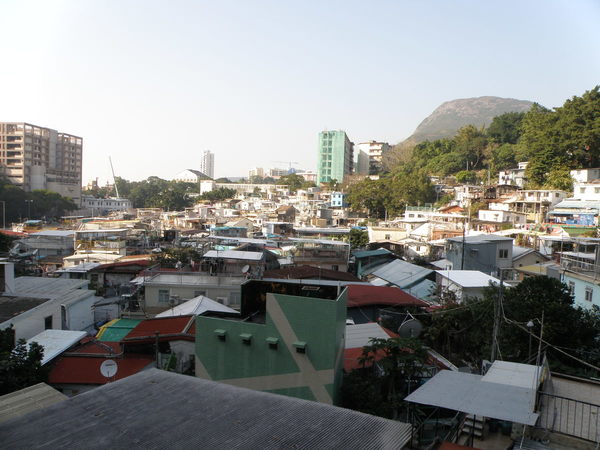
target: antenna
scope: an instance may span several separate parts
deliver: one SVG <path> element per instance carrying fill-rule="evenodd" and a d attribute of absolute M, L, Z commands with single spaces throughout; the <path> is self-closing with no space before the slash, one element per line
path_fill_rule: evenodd
<path fill-rule="evenodd" d="M 421 322 L 416 319 L 409 313 L 403 322 L 398 329 L 398 333 L 401 337 L 406 338 L 414 338 L 419 336 L 422 331 L 423 326 L 422 326 Z"/>
<path fill-rule="evenodd" d="M 113 179 L 115 189 L 117 198 L 121 198 L 120 197 L 117 184 L 116 181 L 115 172 L 114 174 L 114 169 L 111 158 L 109 155 L 109 160 L 111 168 Z"/>

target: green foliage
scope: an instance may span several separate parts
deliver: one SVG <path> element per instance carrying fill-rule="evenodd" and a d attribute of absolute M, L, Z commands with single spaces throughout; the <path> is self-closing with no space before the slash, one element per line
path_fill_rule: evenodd
<path fill-rule="evenodd" d="M 193 201 L 189 194 L 198 193 L 199 187 L 196 183 L 190 183 L 174 181 L 168 181 L 151 175 L 148 179 L 140 181 L 130 181 L 117 177 L 116 182 L 121 197 L 131 200 L 134 208 L 144 208 L 155 207 L 162 208 L 166 210 L 181 210 L 192 205 Z"/>
<path fill-rule="evenodd" d="M 9 236 L 0 232 L 0 253 L 8 252 L 12 246 L 15 239 L 17 238 L 10 236 Z"/>
<path fill-rule="evenodd" d="M 517 165 L 517 148 L 514 144 L 506 143 L 505 144 L 498 146 L 493 147 L 491 151 L 491 165 L 493 173 L 497 173 L 502 170 L 513 168 Z"/>
<path fill-rule="evenodd" d="M 597 344 L 600 334 L 600 314 L 597 308 L 593 310 L 586 310 L 573 306 L 573 300 L 566 285 L 555 279 L 541 276 L 527 278 L 515 287 L 505 289 L 503 304 L 503 310 L 506 317 L 522 326 L 532 319 L 540 319 L 544 311 L 544 339 L 554 345 L 569 348 L 569 352 L 597 366 L 600 361 L 600 353 Z M 498 294 L 498 287 L 488 289 L 483 300 L 467 300 L 464 305 L 451 305 L 442 313 L 432 315 L 426 327 L 425 339 L 432 347 L 456 361 L 464 361 L 476 367 L 480 364 L 482 359 L 490 357 L 493 322 L 494 301 Z M 529 334 L 513 324 L 502 321 L 498 339 L 501 356 L 504 360 L 520 362 L 526 362 L 529 358 Z M 549 347 L 548 352 L 551 365 L 559 365 L 568 373 L 581 375 L 590 374 L 586 367 Z M 535 321 L 534 334 L 539 337 L 540 329 L 539 322 Z M 534 337 L 534 348 L 537 341 Z"/>
<path fill-rule="evenodd" d="M 206 192 L 202 194 L 199 198 L 201 200 L 217 201 L 221 201 L 234 198 L 236 194 L 235 189 L 221 187 L 212 191 Z"/>
<path fill-rule="evenodd" d="M 525 113 L 521 112 L 509 112 L 495 117 L 489 126 L 486 131 L 487 136 L 495 142 L 499 144 L 516 144 L 521 134 L 521 123 L 524 117 Z"/>
<path fill-rule="evenodd" d="M 368 345 L 364 347 L 360 360 L 363 369 L 355 370 L 345 377 L 342 389 L 343 406 L 352 409 L 393 419 L 398 418 L 400 411 L 404 404 L 403 399 L 415 386 L 420 373 L 426 361 L 427 353 L 421 342 L 413 338 L 401 338 L 381 339 L 373 338 Z"/>
<path fill-rule="evenodd" d="M 436 196 L 434 188 L 425 172 L 421 170 L 411 172 L 408 168 L 400 167 L 394 171 L 383 176 L 377 180 L 366 178 L 362 181 L 351 186 L 348 191 L 347 201 L 353 210 L 367 210 L 369 217 L 385 218 L 386 213 L 390 217 L 397 215 L 403 210 L 406 205 L 415 205 L 433 202 Z"/>
<path fill-rule="evenodd" d="M 349 242 L 352 249 L 365 248 L 369 243 L 368 231 L 361 230 L 356 228 L 352 228 L 349 233 Z"/>
<path fill-rule="evenodd" d="M 19 340 L 16 346 L 14 344 L 14 331 L 12 327 L 0 331 L 0 395 L 4 395 L 38 383 L 47 381 L 48 369 L 41 365 L 44 351 L 42 346 L 36 343 L 32 343 L 28 348 L 24 339 Z"/>
<path fill-rule="evenodd" d="M 277 184 L 283 185 L 287 185 L 292 193 L 294 193 L 299 189 L 305 189 L 309 187 L 313 187 L 316 185 L 311 182 L 306 182 L 304 178 L 294 173 L 292 173 L 281 177 L 278 181 Z"/>
<path fill-rule="evenodd" d="M 468 171 L 465 170 L 461 171 L 456 174 L 456 178 L 459 183 L 468 184 L 472 184 L 476 182 L 477 180 L 477 174 L 473 171 Z"/>
<path fill-rule="evenodd" d="M 596 86 L 593 90 L 587 91 L 580 97 L 575 96 L 553 111 L 534 105 L 524 118 L 522 124 L 522 134 L 518 144 L 528 156 L 529 162 L 526 174 L 532 186 L 548 185 L 557 179 L 547 180 L 548 174 L 561 167 L 574 168 L 584 168 L 597 167 L 600 163 L 600 87 Z"/>
<path fill-rule="evenodd" d="M 569 167 L 563 166 L 559 166 L 551 169 L 546 178 L 543 188 L 548 189 L 558 189 L 563 190 L 568 192 L 572 192 L 573 188 L 573 183 L 574 181 L 570 174 L 570 170 Z"/>
<path fill-rule="evenodd" d="M 178 263 L 181 263 L 182 267 L 189 265 L 194 261 L 198 263 L 201 259 L 201 254 L 196 249 L 188 247 L 176 247 L 165 249 L 161 252 L 154 255 L 153 258 L 153 263 L 158 263 L 165 268 L 176 268 Z"/>
<path fill-rule="evenodd" d="M 57 193 L 46 190 L 35 190 L 31 192 L 26 192 L 16 186 L 13 185 L 7 180 L 0 178 L 0 199 L 5 202 L 5 214 L 7 227 L 12 222 L 16 222 L 26 217 L 30 214 L 32 219 L 40 219 L 45 218 L 49 219 L 59 217 L 65 215 L 68 211 L 77 210 L 77 205 L 70 199 L 62 196 Z"/>

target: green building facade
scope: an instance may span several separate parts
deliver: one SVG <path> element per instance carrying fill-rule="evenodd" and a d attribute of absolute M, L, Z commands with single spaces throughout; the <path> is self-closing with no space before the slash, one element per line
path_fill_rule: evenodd
<path fill-rule="evenodd" d="M 332 404 L 337 402 L 342 379 L 347 297 L 344 289 L 339 295 L 335 294 L 325 298 L 310 297 L 269 292 L 257 295 L 264 300 L 264 310 L 253 313 L 242 305 L 242 315 L 238 319 L 210 316 L 198 316 L 196 324 L 196 376 L 237 386 Z M 275 289 L 280 292 L 287 289 Z"/>
<path fill-rule="evenodd" d="M 351 174 L 353 170 L 353 144 L 349 139 L 344 131 L 324 131 L 319 133 L 319 147 L 317 167 L 317 184 L 328 182 L 335 178 L 339 183 L 343 181 L 345 176 Z"/>

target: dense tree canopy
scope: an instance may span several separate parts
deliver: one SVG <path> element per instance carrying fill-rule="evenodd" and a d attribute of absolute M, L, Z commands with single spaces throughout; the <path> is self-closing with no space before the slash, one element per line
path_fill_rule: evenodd
<path fill-rule="evenodd" d="M 527 278 L 519 284 L 512 288 L 505 289 L 502 304 L 502 318 L 499 336 L 499 353 L 505 361 L 527 362 L 529 358 L 529 334 L 524 329 L 526 323 L 532 320 L 535 324 L 531 331 L 535 336 L 539 336 L 542 311 L 544 315 L 544 340 L 555 346 L 568 349 L 568 353 L 597 366 L 600 362 L 600 351 L 598 347 L 600 336 L 600 313 L 597 308 L 588 310 L 573 306 L 573 300 L 566 285 L 555 279 L 542 276 Z M 480 364 L 482 359 L 489 359 L 491 352 L 491 340 L 493 324 L 494 302 L 498 297 L 498 288 L 489 288 L 483 300 L 470 300 L 465 303 L 467 307 L 456 305 L 450 306 L 442 312 L 432 315 L 425 334 L 426 339 L 431 346 L 457 362 L 463 361 L 476 367 Z M 572 374 L 599 376 L 594 371 L 563 354 L 554 348 L 543 345 L 543 349 L 548 353 L 551 366 Z M 537 349 L 537 340 L 533 338 L 533 348 Z"/>
<path fill-rule="evenodd" d="M 19 340 L 15 346 L 14 341 L 14 331 L 12 327 L 0 331 L 0 395 L 4 395 L 47 380 L 47 368 L 42 366 L 41 362 L 43 358 L 44 351 L 43 347 L 34 342 L 29 346 L 26 345 L 25 340 Z"/>

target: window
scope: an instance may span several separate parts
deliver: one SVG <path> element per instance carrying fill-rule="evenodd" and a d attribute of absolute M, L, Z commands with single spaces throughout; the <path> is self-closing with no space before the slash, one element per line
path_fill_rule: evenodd
<path fill-rule="evenodd" d="M 337 265 L 332 265 L 331 268 L 331 270 L 339 271 L 339 266 Z"/>
<path fill-rule="evenodd" d="M 389 234 L 385 234 L 384 240 L 385 238 L 385 240 L 389 240 L 391 239 L 391 235 Z"/>
<path fill-rule="evenodd" d="M 585 292 L 585 300 L 589 302 L 592 302 L 593 294 L 593 289 L 590 287 L 586 287 Z"/>
<path fill-rule="evenodd" d="M 571 295 L 574 295 L 575 289 L 575 283 L 573 281 L 569 281 L 568 284 L 569 291 Z"/>
<path fill-rule="evenodd" d="M 158 294 L 158 299 L 159 303 L 168 303 L 170 298 L 170 293 L 169 289 L 159 289 Z"/>
<path fill-rule="evenodd" d="M 508 249 L 499 249 L 499 257 L 500 259 L 504 259 L 508 258 Z"/>
<path fill-rule="evenodd" d="M 194 291 L 194 297 L 202 296 L 206 296 L 206 291 L 204 290 L 197 290 L 199 291 Z"/>
<path fill-rule="evenodd" d="M 595 187 L 594 190 L 595 193 L 600 193 L 600 187 Z"/>
<path fill-rule="evenodd" d="M 51 329 L 52 329 L 53 325 L 53 320 L 52 316 L 49 316 L 44 318 L 44 326 L 46 330 Z"/>
<path fill-rule="evenodd" d="M 585 188 L 580 188 L 580 193 L 585 193 Z"/>

